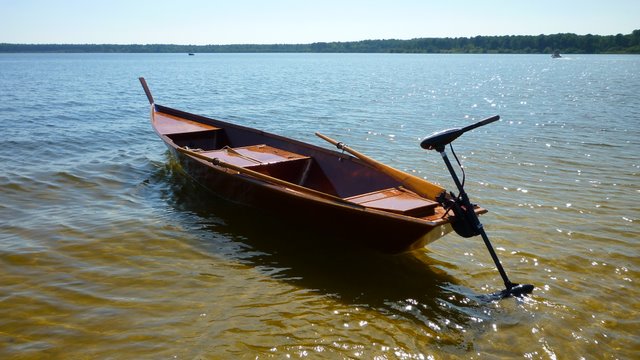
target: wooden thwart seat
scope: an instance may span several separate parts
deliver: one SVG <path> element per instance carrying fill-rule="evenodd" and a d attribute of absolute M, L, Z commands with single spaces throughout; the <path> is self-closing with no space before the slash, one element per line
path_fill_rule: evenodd
<path fill-rule="evenodd" d="M 345 198 L 347 200 L 367 207 L 396 213 L 409 216 L 417 217 L 421 217 L 433 215 L 438 204 L 437 202 L 425 199 L 417 195 L 402 188 L 389 188 L 377 191 Z"/>
<path fill-rule="evenodd" d="M 211 158 L 217 158 L 222 161 L 238 166 L 245 167 L 252 167 L 260 165 L 265 165 L 301 160 L 309 159 L 309 157 L 269 146 L 264 144 L 233 148 L 227 147 L 217 150 L 209 151 L 202 151 L 201 154 Z"/>
<path fill-rule="evenodd" d="M 311 158 L 307 156 L 302 155 L 269 146 L 269 145 L 261 144 L 234 148 L 226 147 L 219 150 L 209 151 L 202 151 L 200 154 L 212 159 L 218 159 L 223 162 L 233 165 L 249 169 L 283 180 L 298 184 L 302 184 L 305 180 L 311 164 Z"/>
<path fill-rule="evenodd" d="M 188 120 L 177 118 L 171 115 L 163 113 L 156 113 L 153 120 L 156 129 L 160 135 L 164 135 L 168 137 L 179 147 L 187 147 L 193 149 L 201 149 L 206 150 L 217 149 L 226 144 L 226 142 L 223 129 L 210 125 Z"/>

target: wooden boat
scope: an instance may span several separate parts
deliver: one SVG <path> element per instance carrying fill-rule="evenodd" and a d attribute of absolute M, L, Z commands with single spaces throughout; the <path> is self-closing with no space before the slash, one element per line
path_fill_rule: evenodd
<path fill-rule="evenodd" d="M 446 193 L 444 188 L 377 162 L 325 136 L 317 134 L 355 156 L 305 143 L 262 131 L 198 115 L 156 104 L 143 78 L 139 78 L 151 105 L 151 121 L 153 128 L 187 173 L 197 182 L 219 196 L 231 201 L 263 209 L 281 220 L 284 228 L 296 227 L 323 232 L 347 241 L 357 241 L 373 248 L 392 253 L 402 252 L 422 247 L 452 231 L 451 223 L 455 218 L 454 212 L 446 210 L 439 202 Z M 484 209 L 475 206 L 475 214 L 485 213 Z"/>

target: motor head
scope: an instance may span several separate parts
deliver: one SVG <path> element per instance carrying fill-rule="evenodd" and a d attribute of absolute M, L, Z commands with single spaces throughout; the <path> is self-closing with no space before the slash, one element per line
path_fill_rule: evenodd
<path fill-rule="evenodd" d="M 428 150 L 435 150 L 439 152 L 443 152 L 445 146 L 453 141 L 466 132 L 496 121 L 500 119 L 499 115 L 495 115 L 468 126 L 461 128 L 455 128 L 439 131 L 431 134 L 420 143 L 421 147 Z"/>
<path fill-rule="evenodd" d="M 453 128 L 440 131 L 433 133 L 423 140 L 420 145 L 423 149 L 430 150 L 435 150 L 439 152 L 444 151 L 444 147 L 456 139 L 464 133 L 461 128 Z"/>

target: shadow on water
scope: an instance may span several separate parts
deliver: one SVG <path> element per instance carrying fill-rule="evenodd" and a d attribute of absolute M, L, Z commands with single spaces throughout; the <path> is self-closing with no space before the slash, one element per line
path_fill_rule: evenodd
<path fill-rule="evenodd" d="M 373 309 L 389 316 L 407 319 L 433 328 L 434 324 L 441 328 L 448 328 L 457 331 L 468 323 L 486 317 L 482 304 L 472 300 L 475 295 L 456 284 L 456 280 L 439 268 L 454 266 L 433 259 L 423 252 L 394 255 L 385 254 L 353 244 L 347 239 L 332 238 L 298 227 L 294 229 L 286 218 L 257 209 L 249 208 L 220 199 L 193 181 L 171 160 L 153 175 L 151 181 L 156 183 L 163 193 L 162 197 L 176 213 L 182 227 L 197 235 L 206 251 L 250 265 L 272 278 L 325 295 L 345 304 Z"/>

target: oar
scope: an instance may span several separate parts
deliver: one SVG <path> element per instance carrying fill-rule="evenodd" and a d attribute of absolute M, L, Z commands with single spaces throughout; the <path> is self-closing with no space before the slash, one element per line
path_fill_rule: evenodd
<path fill-rule="evenodd" d="M 316 132 L 317 136 L 334 145 L 339 149 L 346 151 L 352 155 L 393 178 L 398 181 L 407 188 L 422 196 L 435 201 L 439 195 L 445 191 L 445 189 L 439 186 L 425 180 L 383 164 L 351 148 L 343 143 L 330 138 L 320 133 Z"/>
<path fill-rule="evenodd" d="M 218 158 L 211 158 L 197 152 L 192 151 L 186 148 L 178 147 L 177 150 L 182 153 L 210 162 L 214 165 L 226 168 L 237 172 L 246 175 L 274 184 L 286 187 L 293 190 L 328 200 L 359 209 L 364 209 L 364 206 L 354 203 L 333 195 L 302 186 L 280 179 L 246 168 L 234 165 L 223 161 Z"/>

